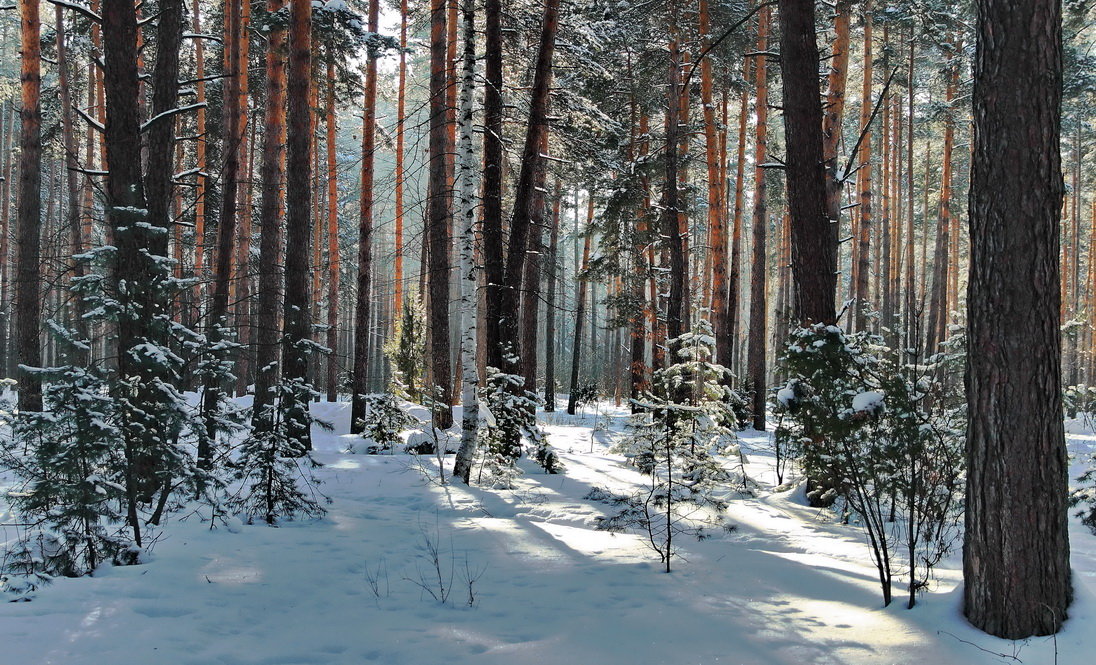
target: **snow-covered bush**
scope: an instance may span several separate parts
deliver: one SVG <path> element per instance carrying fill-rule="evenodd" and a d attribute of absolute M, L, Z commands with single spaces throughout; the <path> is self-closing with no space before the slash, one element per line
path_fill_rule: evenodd
<path fill-rule="evenodd" d="M 482 482 L 485 472 L 490 484 L 510 488 L 513 480 L 520 472 L 516 465 L 523 452 L 522 440 L 531 448 L 533 459 L 548 473 L 558 473 L 562 471 L 562 465 L 536 420 L 536 410 L 540 398 L 524 388 L 524 377 L 505 373 L 493 368 L 488 368 L 488 380 L 481 390 L 479 406 L 485 422 L 478 429 L 479 443 L 478 448 L 484 452 L 479 478 Z"/>
<path fill-rule="evenodd" d="M 404 410 L 395 396 L 390 393 L 376 393 L 364 396 L 365 414 L 362 420 L 362 433 L 366 452 L 370 454 L 378 454 L 392 451 L 400 441 L 401 432 L 417 425 L 418 421 Z"/>
<path fill-rule="evenodd" d="M 22 576 L 80 576 L 126 552 L 133 540 L 126 532 L 125 516 L 122 510 L 125 498 L 124 460 L 119 446 L 115 404 L 100 373 L 70 366 L 49 372 L 44 383 L 45 412 L 21 414 L 15 421 L 15 436 L 5 442 L 4 464 L 15 471 L 20 482 L 7 496 L 14 510 L 30 527 L 25 529 L 21 542 L 11 544 L 9 565 L 14 565 Z"/>
<path fill-rule="evenodd" d="M 792 331 L 780 365 L 791 379 L 777 394 L 775 411 L 781 421 L 775 436 L 781 446 L 797 455 L 809 480 L 807 495 L 813 505 L 829 506 L 840 500 L 847 516 L 864 526 L 886 604 L 890 602 L 894 563 L 899 545 L 905 544 L 910 571 L 911 607 L 915 592 L 927 582 L 917 571 L 927 574 L 954 540 L 962 489 L 963 443 L 962 423 L 955 420 L 954 405 L 939 378 L 946 374 L 951 363 L 961 362 L 961 339 L 951 342 L 959 351 L 937 355 L 929 365 L 899 365 L 880 337 L 865 332 L 846 334 L 836 326 L 817 325 Z"/>
<path fill-rule="evenodd" d="M 635 401 L 640 410 L 629 419 L 630 434 L 617 447 L 649 480 L 646 486 L 630 495 L 613 497 L 607 501 L 618 509 L 615 514 L 599 519 L 598 528 L 610 531 L 640 530 L 669 573 L 676 550 L 675 539 L 682 535 L 703 538 L 706 526 L 723 525 L 720 513 L 727 505 L 716 493 L 732 481 L 732 477 L 715 456 L 733 445 L 733 430 L 736 424 L 730 389 L 726 387 L 726 368 L 711 362 L 714 340 L 706 322 L 699 322 L 697 330 L 671 341 L 671 348 L 676 349 L 679 362 L 654 373 L 651 390 Z"/>
<path fill-rule="evenodd" d="M 224 347 L 213 348 L 206 338 L 171 320 L 171 302 L 191 283 L 174 278 L 170 259 L 147 254 L 146 280 L 138 285 L 109 280 L 117 250 L 109 245 L 75 257 L 90 265 L 86 274 L 73 280 L 71 290 L 85 313 L 83 320 L 89 327 L 137 330 L 128 347 L 117 350 L 127 361 L 124 375 L 104 359 L 89 362 L 90 341 L 82 333 L 48 321 L 61 359 L 54 367 L 28 370 L 39 374 L 43 385 L 43 411 L 19 413 L 13 422 L 13 437 L 3 445 L 3 464 L 15 474 L 16 488 L 8 496 L 21 522 L 27 525 L 18 543 L 13 544 L 6 559 L 23 577 L 90 574 L 101 562 L 135 563 L 150 541 L 147 530 L 158 525 L 163 514 L 193 496 L 216 503 L 221 484 L 208 470 L 197 467 L 196 453 L 202 441 L 216 436 L 230 419 L 218 408 L 202 414 L 179 392 L 180 377 L 189 360 L 202 355 L 215 358 Z M 7 570 L 10 588 L 13 570 Z"/>

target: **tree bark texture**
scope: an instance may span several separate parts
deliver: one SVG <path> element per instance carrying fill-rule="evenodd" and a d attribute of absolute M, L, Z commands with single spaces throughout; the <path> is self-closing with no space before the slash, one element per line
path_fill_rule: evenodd
<path fill-rule="evenodd" d="M 787 146 L 786 173 L 791 231 L 795 318 L 801 323 L 819 322 L 832 323 L 835 318 L 836 265 L 836 239 L 827 214 L 823 158 L 822 113 L 818 74 L 818 61 L 813 0 L 781 0 L 779 4 L 781 24 L 781 62 L 783 75 L 785 142 Z"/>
<path fill-rule="evenodd" d="M 966 388 L 968 401 L 967 500 L 964 552 L 964 613 L 976 627 L 997 636 L 1015 640 L 1059 630 L 1071 599 L 1066 499 L 1068 466 L 1062 419 L 1059 313 L 1059 229 L 1063 190 L 1059 139 L 1062 84 L 1061 8 L 1056 0 L 979 0 L 973 98 L 974 141 L 970 197 L 971 262 L 968 283 L 969 345 Z"/>

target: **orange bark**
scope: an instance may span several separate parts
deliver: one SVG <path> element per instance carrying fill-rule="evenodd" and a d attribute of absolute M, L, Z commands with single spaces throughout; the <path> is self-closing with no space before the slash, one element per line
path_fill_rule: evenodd
<path fill-rule="evenodd" d="M 397 101 L 397 120 L 395 165 L 394 258 L 394 312 L 393 321 L 399 321 L 403 313 L 404 274 L 403 240 L 404 222 L 404 167 L 406 74 L 407 18 L 407 0 L 401 0 L 400 46 Z"/>

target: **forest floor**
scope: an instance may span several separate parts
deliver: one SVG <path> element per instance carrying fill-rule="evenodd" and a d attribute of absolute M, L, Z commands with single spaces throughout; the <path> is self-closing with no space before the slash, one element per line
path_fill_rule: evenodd
<path fill-rule="evenodd" d="M 324 519 L 283 523 L 279 528 L 231 523 L 213 528 L 200 512 L 176 515 L 144 565 L 100 569 L 93 577 L 59 581 L 41 590 L 32 602 L 0 604 L 0 665 L 64 664 L 248 665 L 477 663 L 506 665 L 827 664 L 1089 663 L 1096 650 L 1096 537 L 1070 518 L 1076 598 L 1067 627 L 1056 637 L 1013 642 L 988 637 L 968 626 L 960 616 L 960 560 L 956 554 L 939 566 L 936 582 L 913 610 L 905 610 L 904 583 L 895 584 L 896 602 L 883 609 L 875 571 L 860 529 L 802 504 L 802 489 L 775 491 L 767 435 L 753 431 L 740 433 L 749 462 L 745 471 L 761 485 L 755 496 L 732 500 L 726 518 L 737 528 L 702 541 L 684 539 L 670 575 L 639 536 L 596 531 L 596 520 L 612 508 L 583 498 L 596 485 L 619 493 L 639 486 L 644 478 L 608 447 L 623 431 L 626 412 L 603 404 L 598 415 L 539 414 L 566 468 L 562 475 L 546 475 L 528 463 L 511 491 L 438 483 L 436 458 L 343 453 L 356 437 L 315 431 L 321 490 L 333 500 Z M 314 404 L 314 414 L 347 431 L 348 404 Z M 1074 423 L 1069 445 L 1075 453 L 1096 449 L 1096 436 Z"/>

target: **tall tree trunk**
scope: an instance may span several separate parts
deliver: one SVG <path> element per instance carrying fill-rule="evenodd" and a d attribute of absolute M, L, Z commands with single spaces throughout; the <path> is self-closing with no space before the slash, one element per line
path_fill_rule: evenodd
<path fill-rule="evenodd" d="M 534 178 L 534 189 L 530 204 L 530 231 L 527 248 L 527 256 L 522 276 L 521 303 L 522 312 L 521 317 L 521 372 L 525 380 L 525 389 L 535 393 L 538 362 L 537 341 L 539 307 L 541 298 L 540 285 L 544 247 L 543 235 L 546 208 L 545 199 L 546 169 L 545 161 L 541 159 Z M 548 155 L 548 134 L 546 130 L 541 135 L 538 151 L 539 155 Z"/>
<path fill-rule="evenodd" d="M 870 280 L 873 215 L 872 203 L 873 195 L 872 175 L 871 128 L 873 100 L 872 93 L 873 62 L 872 43 L 873 23 L 870 0 L 862 6 L 864 21 L 863 74 L 859 129 L 861 136 L 857 158 L 858 171 L 857 178 L 858 207 L 856 216 L 858 220 L 854 262 L 855 286 L 854 320 L 856 331 L 864 331 L 867 325 L 866 306 L 871 299 Z"/>
<path fill-rule="evenodd" d="M 430 191 L 427 209 L 427 222 L 429 229 L 429 324 L 431 380 L 427 385 L 433 387 L 430 395 L 435 426 L 445 430 L 452 425 L 451 370 L 449 311 L 449 277 L 450 213 L 448 204 L 447 181 L 446 65 L 446 0 L 431 0 L 431 47 L 429 149 L 429 171 Z"/>
<path fill-rule="evenodd" d="M 11 364 L 12 356 L 8 338 L 9 330 L 8 310 L 9 306 L 9 284 L 11 280 L 10 239 L 10 222 L 11 182 L 14 172 L 12 157 L 13 153 L 12 144 L 14 140 L 15 105 L 9 101 L 2 110 L 6 123 L 6 130 L 4 134 L 2 183 L 0 183 L 0 193 L 3 197 L 0 201 L 0 368 L 5 376 L 11 376 Z"/>
<path fill-rule="evenodd" d="M 567 411 L 568 415 L 574 415 L 576 411 L 579 386 L 579 375 L 584 322 L 586 310 L 587 281 L 583 275 L 588 267 L 592 236 L 592 230 L 589 225 L 593 215 L 593 201 L 591 196 L 588 203 L 587 223 L 584 236 L 581 266 L 581 271 L 576 276 L 576 313 L 569 393 Z"/>
<path fill-rule="evenodd" d="M 485 69 L 483 163 L 483 219 L 482 224 L 484 267 L 486 285 L 485 342 L 487 366 L 502 369 L 503 355 L 500 336 L 504 271 L 502 201 L 504 147 L 503 140 L 504 106 L 503 102 L 502 7 L 502 0 L 484 0 Z"/>
<path fill-rule="evenodd" d="M 246 38 L 240 8 L 242 0 L 227 0 L 225 7 L 224 40 L 224 100 L 222 106 L 223 155 L 221 205 L 217 229 L 217 241 L 213 271 L 213 280 L 206 334 L 207 338 L 214 347 L 223 339 L 228 325 L 228 307 L 235 252 L 234 244 L 238 219 L 238 198 L 240 155 L 244 133 L 244 116 L 240 108 L 240 79 L 246 72 L 240 61 L 241 43 Z M 215 437 L 216 421 L 213 414 L 224 397 L 226 387 L 222 378 L 210 373 L 205 379 L 202 403 L 206 420 L 207 436 L 202 440 L 198 463 L 204 468 L 209 468 L 211 461 L 209 446 Z"/>
<path fill-rule="evenodd" d="M 840 226 L 842 193 L 843 183 L 840 179 L 838 160 L 838 147 L 842 138 L 842 122 L 844 115 L 845 99 L 850 47 L 850 28 L 852 9 L 852 0 L 838 0 L 834 22 L 835 35 L 831 50 L 830 68 L 827 78 L 826 104 L 823 117 L 823 157 L 825 164 L 826 212 L 836 236 Z"/>
<path fill-rule="evenodd" d="M 679 152 L 680 96 L 681 92 L 680 69 L 680 48 L 676 14 L 677 9 L 675 0 L 671 4 L 671 23 L 669 29 L 669 55 L 667 97 L 664 187 L 662 198 L 662 232 L 666 240 L 669 263 L 669 296 L 667 301 L 666 332 L 670 348 L 668 362 L 673 365 L 677 359 L 673 342 L 684 332 L 683 311 L 685 295 L 686 267 L 679 215 L 678 169 Z"/>
<path fill-rule="evenodd" d="M 64 16 L 62 7 L 58 4 L 55 8 L 55 22 L 56 28 L 55 41 L 58 59 L 58 78 L 61 107 L 66 191 L 67 197 L 66 222 L 71 247 L 69 255 L 83 253 L 81 194 L 77 169 L 79 163 L 78 146 L 74 128 L 73 107 Z M 81 339 L 88 339 L 88 328 L 84 316 L 83 298 L 72 298 L 72 325 Z M 85 273 L 84 261 L 72 259 L 73 278 L 81 278 Z M 78 364 L 88 361 L 88 355 L 83 349 L 76 349 L 73 360 Z"/>
<path fill-rule="evenodd" d="M 327 400 L 332 403 L 338 400 L 338 337 L 340 270 L 338 213 L 338 184 L 336 154 L 335 75 L 334 56 L 329 51 L 327 64 L 326 117 L 327 232 L 328 236 L 328 278 L 326 346 L 331 350 L 327 360 Z"/>
<path fill-rule="evenodd" d="M 369 365 L 368 347 L 369 341 L 371 259 L 374 203 L 373 190 L 375 163 L 375 151 L 377 72 L 376 58 L 370 57 L 366 63 L 362 144 L 361 192 L 359 212 L 359 233 L 355 319 L 354 354 L 352 377 L 351 433 L 358 433 L 362 431 L 366 414 L 364 397 L 368 391 Z M 370 31 L 376 31 L 379 19 L 379 0 L 370 0 L 368 18 Z"/>
<path fill-rule="evenodd" d="M 255 127 L 249 121 L 248 109 L 250 96 L 249 81 L 251 0 L 243 0 L 241 7 L 241 38 L 237 59 L 239 64 L 238 107 L 241 143 L 239 157 L 242 161 L 237 186 L 237 205 L 239 218 L 233 284 L 234 294 L 230 297 L 234 305 L 238 347 L 235 388 L 238 395 L 246 394 L 250 370 L 251 342 L 251 284 L 250 261 L 252 229 L 252 217 Z"/>
<path fill-rule="evenodd" d="M 914 80 L 915 58 L 916 48 L 914 39 L 909 39 L 909 56 L 907 68 L 908 84 L 907 100 L 906 182 L 906 232 L 907 238 L 905 250 L 906 254 L 905 300 L 906 348 L 912 348 L 918 356 L 921 342 L 916 322 L 920 316 L 917 277 L 915 263 L 915 203 L 916 197 L 914 183 L 915 175 L 914 152 L 914 125 L 915 109 L 914 105 L 916 88 Z"/>
<path fill-rule="evenodd" d="M 547 273 L 545 319 L 545 387 L 544 396 L 546 413 L 556 411 L 555 349 L 557 337 L 556 322 L 557 292 L 557 278 L 560 268 L 558 264 L 558 243 L 562 189 L 560 182 L 557 178 L 552 205 L 549 248 L 545 263 Z"/>
<path fill-rule="evenodd" d="M 973 625 L 993 635 L 1013 640 L 1056 632 L 1062 625 L 1072 596 L 1067 519 L 1067 459 L 1062 420 L 1058 272 L 1059 227 L 1063 189 L 1059 140 L 1062 85 L 1061 4 L 1053 0 L 1037 0 L 1025 4 L 979 0 L 973 98 L 974 144 L 970 197 L 969 347 L 966 385 L 969 417 L 967 444 L 967 503 L 964 548 L 964 613 Z"/>
<path fill-rule="evenodd" d="M 110 169 L 107 185 L 107 212 L 116 248 L 115 264 L 110 286 L 115 295 L 128 299 L 125 316 L 119 317 L 115 353 L 118 376 L 126 378 L 115 397 L 121 401 L 123 450 L 125 455 L 126 521 L 139 548 L 143 542 L 137 509 L 138 495 L 138 466 L 145 448 L 152 437 L 160 435 L 164 425 L 155 421 L 155 411 L 145 388 L 160 369 L 144 361 L 144 354 L 132 352 L 136 346 L 159 341 L 151 339 L 152 324 L 159 315 L 154 284 L 156 265 L 148 258 L 152 235 L 144 223 L 146 204 L 140 160 L 133 157 L 140 154 L 141 137 L 139 120 L 137 50 L 137 18 L 133 3 L 128 0 L 103 0 L 102 23 L 104 61 L 105 133 L 105 157 Z M 129 388 L 135 379 L 140 393 L 134 395 Z"/>
<path fill-rule="evenodd" d="M 199 105 L 196 115 L 196 156 L 195 225 L 194 276 L 196 280 L 192 296 L 194 307 L 193 319 L 197 320 L 201 308 L 204 283 L 208 177 L 207 172 L 207 112 L 204 106 L 207 100 L 205 73 L 204 39 L 195 39 L 195 58 L 196 100 Z M 200 0 L 193 0 L 192 11 L 192 33 L 202 35 L 200 7 Z"/>
<path fill-rule="evenodd" d="M 179 56 L 184 24 L 183 0 L 161 0 L 156 42 L 157 47 L 153 78 L 152 120 L 146 130 L 148 151 L 145 183 L 150 223 L 164 231 L 153 236 L 153 254 L 167 257 L 169 233 L 172 226 L 171 205 L 173 197 L 174 155 L 177 120 L 174 111 L 179 101 Z"/>
<path fill-rule="evenodd" d="M 260 230 L 260 244 L 256 328 L 256 375 L 252 426 L 257 433 L 268 432 L 273 424 L 270 417 L 275 398 L 273 390 L 279 375 L 278 367 L 280 335 L 278 315 L 278 306 L 281 301 L 282 273 L 282 217 L 286 123 L 286 28 L 274 25 L 268 36 L 266 59 L 266 81 L 262 162 L 260 168 L 261 196 L 259 212 Z M 287 0 L 267 0 L 267 12 L 274 13 L 285 8 Z"/>
<path fill-rule="evenodd" d="M 836 262 L 836 238 L 827 214 L 823 158 L 822 112 L 818 81 L 818 53 L 812 0 L 781 0 L 779 5 L 781 21 L 781 58 L 784 92 L 784 115 L 786 154 L 786 172 L 791 230 L 791 255 L 795 317 L 800 324 L 816 322 L 831 323 L 835 320 Z"/>
<path fill-rule="evenodd" d="M 476 324 L 477 284 L 474 253 L 476 213 L 475 189 L 476 181 L 475 145 L 473 135 L 473 101 L 475 90 L 475 26 L 474 3 L 465 1 L 462 6 L 463 30 L 463 49 L 459 116 L 458 117 L 459 133 L 457 174 L 461 223 L 460 238 L 460 309 L 462 384 L 461 403 L 462 407 L 461 442 L 455 461 L 453 474 L 468 485 L 477 443 L 477 432 L 479 423 L 478 388 L 479 381 L 476 358 Z"/>
<path fill-rule="evenodd" d="M 253 211 L 257 122 L 248 122 L 248 138 L 245 139 L 246 157 L 243 176 L 240 181 L 240 218 L 237 249 L 236 303 L 236 325 L 238 337 L 239 351 L 236 371 L 236 394 L 242 396 L 247 394 L 253 371 L 252 359 L 254 350 L 253 309 L 253 280 L 251 255 L 253 232 Z M 245 101 L 249 95 L 244 95 Z"/>
<path fill-rule="evenodd" d="M 296 443 L 301 454 L 312 448 L 308 413 L 310 390 L 307 384 L 308 362 L 308 346 L 311 336 L 308 278 L 311 228 L 311 164 L 309 147 L 311 110 L 309 106 L 311 70 L 311 0 L 290 0 L 289 45 L 287 92 L 288 108 L 287 114 L 286 213 L 286 246 L 294 249 L 285 254 L 285 291 L 283 303 L 284 330 L 283 341 L 283 364 L 284 380 L 290 386 L 284 393 L 283 409 L 288 439 Z"/>
<path fill-rule="evenodd" d="M 959 49 L 956 36 L 953 32 L 950 36 L 949 75 L 945 96 L 946 105 L 944 147 L 942 159 L 942 177 L 937 234 L 933 259 L 933 270 L 932 293 L 930 299 L 926 349 L 929 354 L 936 353 L 939 345 L 946 337 L 948 313 L 948 295 L 949 271 L 957 270 L 957 266 L 949 266 L 952 224 L 951 202 L 953 186 L 953 158 L 955 138 L 954 102 L 957 92 L 959 69 Z"/>
<path fill-rule="evenodd" d="M 41 109 L 40 100 L 41 76 L 39 0 L 20 0 L 21 100 L 20 169 L 16 226 L 17 250 L 15 276 L 15 340 L 17 360 L 20 366 L 41 367 L 41 249 Z M 17 373 L 19 384 L 18 405 L 21 412 L 37 412 L 42 410 L 42 391 L 40 375 L 20 369 Z"/>
<path fill-rule="evenodd" d="M 728 237 L 725 218 L 726 202 L 720 170 L 720 149 L 712 90 L 712 67 L 710 59 L 706 57 L 701 62 L 701 98 L 703 110 L 708 186 L 707 197 L 711 274 L 711 289 L 710 314 L 716 339 L 728 339 L 729 322 L 726 316 L 728 252 Z M 699 30 L 702 44 L 707 48 L 709 40 L 710 24 L 708 0 L 699 0 Z M 730 366 L 729 344 L 717 345 L 716 361 L 726 366 Z M 722 349 L 726 355 L 721 357 L 718 352 Z"/>
<path fill-rule="evenodd" d="M 530 109 L 518 180 L 514 196 L 514 210 L 511 220 L 507 256 L 500 299 L 501 313 L 499 332 L 499 342 L 512 360 L 525 351 L 520 349 L 518 307 L 518 297 L 521 291 L 523 270 L 531 224 L 537 171 L 542 160 L 540 150 L 543 133 L 547 131 L 547 112 L 555 41 L 558 28 L 559 0 L 545 0 L 540 41 L 530 97 Z M 520 365 L 504 358 L 503 369 L 509 374 L 520 374 Z"/>
<path fill-rule="evenodd" d="M 766 239 L 768 222 L 766 173 L 762 165 L 767 161 L 768 99 L 767 61 L 765 55 L 760 55 L 757 63 L 756 80 L 756 121 L 754 183 L 754 207 L 752 223 L 752 250 L 748 356 L 747 365 L 751 386 L 751 408 L 754 429 L 761 431 L 766 429 L 765 409 L 766 405 L 767 283 L 767 244 Z M 757 51 L 763 54 L 767 51 L 770 20 L 771 15 L 769 6 L 761 10 L 759 19 Z"/>
<path fill-rule="evenodd" d="M 722 315 L 728 320 L 727 335 L 717 336 L 717 358 L 727 358 L 719 361 L 734 370 L 740 363 L 736 353 L 737 341 L 739 333 L 740 303 L 739 293 L 743 261 L 743 231 L 746 148 L 749 111 L 749 83 L 752 79 L 751 64 L 752 58 L 746 58 L 743 63 L 743 77 L 746 82 L 741 94 L 740 101 L 736 160 L 734 207 L 731 240 L 730 273 L 728 280 L 728 294 L 726 300 L 726 312 Z"/>
<path fill-rule="evenodd" d="M 407 37 L 407 15 L 408 11 L 407 0 L 400 0 L 400 46 L 398 74 L 395 163 L 394 256 L 393 278 L 394 288 L 394 306 L 395 318 L 401 317 L 403 310 L 404 286 L 404 189 L 405 183 L 404 166 L 407 62 L 406 61 Z"/>

